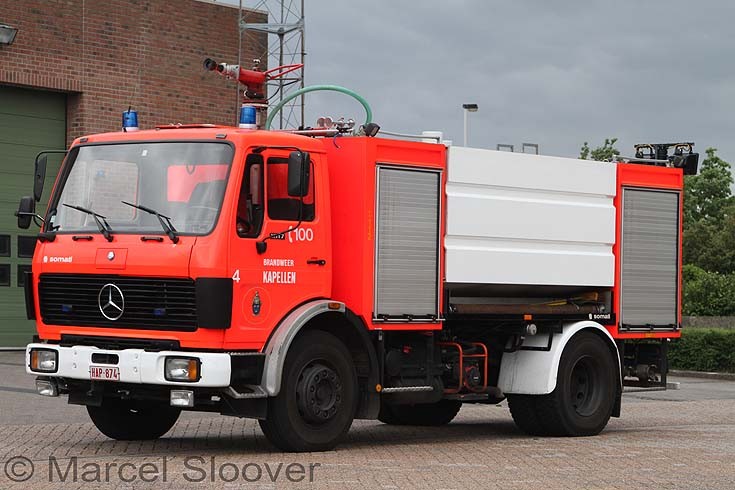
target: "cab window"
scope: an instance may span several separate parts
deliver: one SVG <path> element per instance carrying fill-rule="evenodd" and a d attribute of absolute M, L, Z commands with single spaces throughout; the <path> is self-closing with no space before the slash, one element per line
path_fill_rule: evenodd
<path fill-rule="evenodd" d="M 246 159 L 245 171 L 242 179 L 237 211 L 237 223 L 236 221 L 237 232 L 240 237 L 253 238 L 259 236 L 262 228 L 264 213 L 263 197 L 264 181 L 264 168 L 263 157 L 258 154 L 249 154 Z"/>
<path fill-rule="evenodd" d="M 315 214 L 313 169 L 313 165 L 310 161 L 311 168 L 309 173 L 308 192 L 303 198 L 303 207 L 300 198 L 289 196 L 288 191 L 288 158 L 280 157 L 270 157 L 267 161 L 267 205 L 269 218 L 273 220 L 288 221 L 313 221 Z"/>

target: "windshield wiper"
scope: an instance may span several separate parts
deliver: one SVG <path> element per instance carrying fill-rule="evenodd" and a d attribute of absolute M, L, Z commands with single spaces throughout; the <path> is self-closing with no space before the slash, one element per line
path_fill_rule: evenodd
<path fill-rule="evenodd" d="M 124 201 L 120 201 L 124 204 L 135 208 L 155 216 L 157 217 L 160 224 L 164 231 L 173 243 L 178 243 L 179 239 L 177 232 L 172 223 L 170 217 L 161 214 L 155 210 L 144 206 Z"/>
<path fill-rule="evenodd" d="M 113 240 L 112 235 L 112 230 L 110 226 L 106 221 L 106 217 L 86 208 L 79 206 L 62 203 L 63 206 L 73 209 L 77 210 L 84 213 L 92 216 L 100 232 L 109 243 Z"/>

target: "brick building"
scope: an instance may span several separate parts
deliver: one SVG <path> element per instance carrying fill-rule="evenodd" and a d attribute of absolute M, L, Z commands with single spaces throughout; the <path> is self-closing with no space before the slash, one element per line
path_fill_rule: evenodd
<path fill-rule="evenodd" d="M 32 324 L 25 319 L 22 289 L 23 271 L 28 269 L 35 241 L 34 230 L 18 230 L 13 215 L 20 196 L 31 194 L 34 155 L 44 149 L 64 149 L 76 137 L 85 134 L 119 130 L 121 123 L 121 112 L 130 106 L 138 112 L 141 129 L 172 122 L 202 122 L 234 124 L 237 116 L 236 84 L 203 70 L 202 63 L 206 57 L 233 63 L 238 60 L 238 8 L 203 0 L 14 0 L 0 4 L 0 23 L 18 29 L 14 43 L 0 45 L 0 347 L 21 345 L 31 338 Z M 266 37 L 242 36 L 242 63 L 262 56 L 266 50 Z M 58 168 L 58 160 L 50 160 L 44 203 Z M 266 14 L 247 11 L 247 22 L 267 22 Z"/>

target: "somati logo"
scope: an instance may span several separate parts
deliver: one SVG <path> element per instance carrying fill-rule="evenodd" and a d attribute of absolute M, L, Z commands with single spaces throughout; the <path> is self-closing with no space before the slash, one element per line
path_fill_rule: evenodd
<path fill-rule="evenodd" d="M 73 261 L 73 257 L 71 256 L 63 257 L 65 256 L 44 256 L 43 259 L 43 263 L 72 263 Z"/>
<path fill-rule="evenodd" d="M 592 320 L 609 320 L 612 318 L 610 313 L 595 313 L 597 314 L 590 313 L 589 315 L 589 319 Z"/>

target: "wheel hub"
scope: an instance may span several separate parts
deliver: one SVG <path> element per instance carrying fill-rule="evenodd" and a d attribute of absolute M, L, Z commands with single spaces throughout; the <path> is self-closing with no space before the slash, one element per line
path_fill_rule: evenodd
<path fill-rule="evenodd" d="M 343 395 L 343 387 L 339 375 L 329 367 L 318 363 L 309 366 L 304 369 L 297 385 L 298 409 L 305 420 L 313 424 L 324 424 L 335 416 L 342 403 Z"/>
<path fill-rule="evenodd" d="M 570 388 L 570 401 L 572 406 L 579 415 L 585 416 L 589 416 L 598 408 L 599 402 L 599 396 L 598 389 L 595 382 L 597 371 L 595 363 L 590 358 L 583 358 L 578 361 L 572 370 Z"/>

